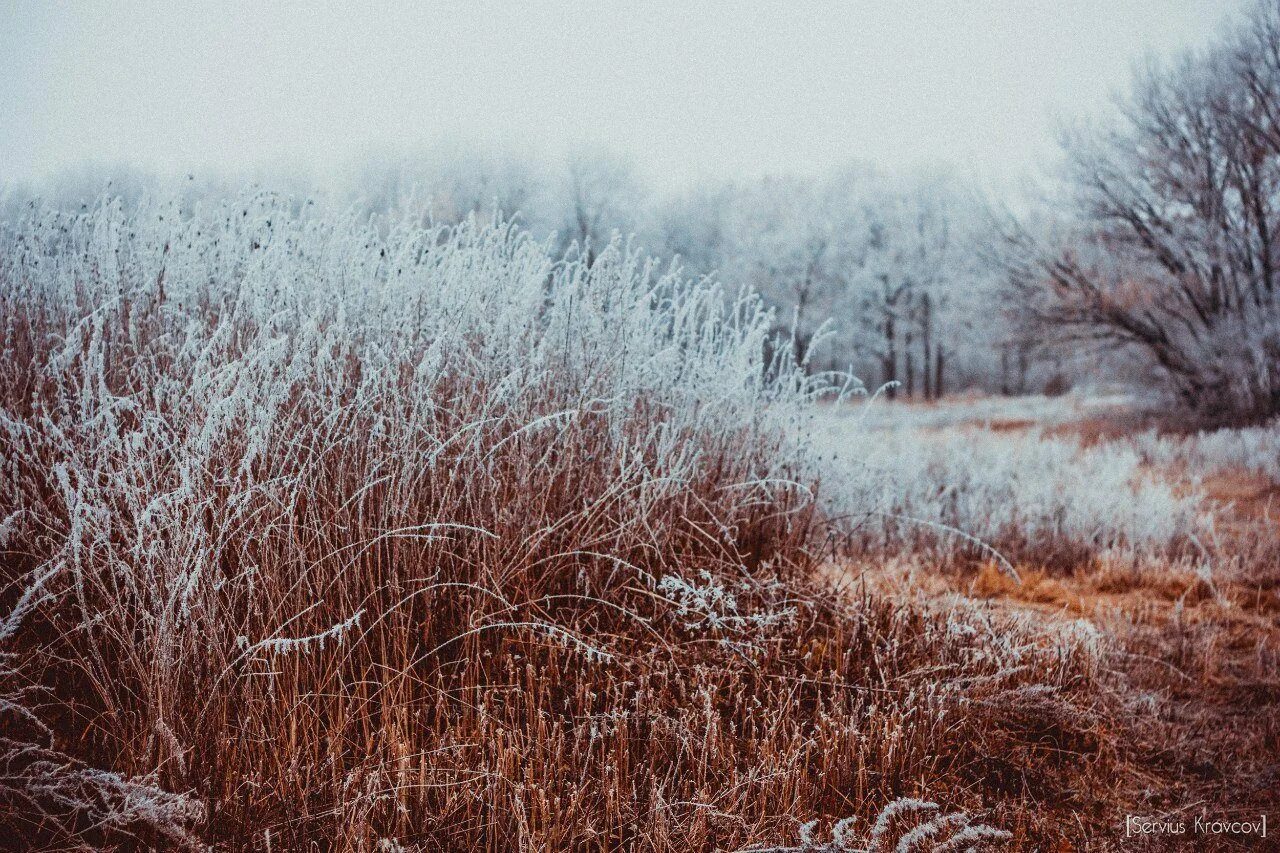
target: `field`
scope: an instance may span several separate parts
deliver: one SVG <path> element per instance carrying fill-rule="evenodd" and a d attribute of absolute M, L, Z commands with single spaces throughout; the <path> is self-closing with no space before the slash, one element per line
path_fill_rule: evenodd
<path fill-rule="evenodd" d="M 384 850 L 812 850 L 1119 849 L 1127 815 L 1253 817 L 1275 807 L 1280 712 L 1276 428 L 1177 436 L 1155 432 L 1141 406 L 1121 394 L 1009 399 L 965 398 L 927 406 L 855 399 L 789 361 L 759 300 L 661 270 L 617 241 L 593 259 L 562 259 L 501 220 L 427 229 L 411 221 L 366 220 L 262 194 L 197 206 L 112 204 L 70 214 L 36 207 L 5 231 L 0 263 L 0 515 L 5 618 L 0 623 L 0 815 L 15 847 Z"/>
<path fill-rule="evenodd" d="M 1251 819 L 1275 809 L 1280 780 L 1280 583 L 1280 436 L 1274 427 L 1161 434 L 1147 424 L 1162 420 L 1160 414 L 1115 394 L 1052 398 L 977 399 L 934 405 L 878 403 L 867 411 L 843 410 L 829 415 L 831 448 L 885 448 L 883 456 L 854 451 L 885 482 L 883 507 L 860 536 L 855 550 L 867 555 L 835 561 L 827 568 L 832 582 L 859 593 L 864 589 L 931 610 L 985 615 L 1058 642 L 1088 646 L 1093 665 L 1077 673 L 1084 694 L 1046 714 L 1040 723 L 1055 741 L 1106 769 L 1039 790 L 1035 797 L 1057 822 L 1097 820 L 1088 835 L 1099 850 L 1122 846 L 1115 833 L 1127 814 L 1189 823 L 1199 813 Z M 899 540 L 909 540 L 911 557 L 885 558 Z M 966 533 L 980 534 L 984 544 L 966 543 Z M 1058 724 L 1075 735 L 1064 742 Z"/>

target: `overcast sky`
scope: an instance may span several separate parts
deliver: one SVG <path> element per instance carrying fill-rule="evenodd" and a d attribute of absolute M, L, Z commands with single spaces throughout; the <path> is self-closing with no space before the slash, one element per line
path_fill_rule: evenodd
<path fill-rule="evenodd" d="M 1239 0 L 946 0 L 744 3 L 633 2 L 313 3 L 22 3 L 0 0 L 0 179 L 29 179 L 93 160 L 167 172 L 277 168 L 329 171 L 373 152 L 412 152 L 447 137 L 538 156 L 594 148 L 618 151 L 659 184 L 674 187 L 707 177 L 745 177 L 770 172 L 812 172 L 858 159 L 893 170 L 945 166 L 996 182 L 1008 181 L 1051 153 L 1055 123 L 1072 116 L 1101 114 L 1141 57 L 1205 41 Z"/>

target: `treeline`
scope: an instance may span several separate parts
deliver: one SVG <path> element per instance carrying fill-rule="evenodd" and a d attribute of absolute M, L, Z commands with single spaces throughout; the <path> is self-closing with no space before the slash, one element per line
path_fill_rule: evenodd
<path fill-rule="evenodd" d="M 410 157 L 369 161 L 338 185 L 328 182 L 323 193 L 340 206 L 356 205 L 368 214 L 453 224 L 472 216 L 515 218 L 558 256 L 582 257 L 589 262 L 613 239 L 629 240 L 664 263 L 677 263 L 691 277 L 714 276 L 733 289 L 746 286 L 762 294 L 775 312 L 775 335 L 809 371 L 847 371 L 871 388 L 892 382 L 890 393 L 932 399 L 957 389 L 1030 390 L 1027 358 L 1008 354 L 1020 348 L 1001 319 L 999 278 L 976 250 L 986 219 L 976 193 L 962 182 L 943 176 L 907 178 L 889 176 L 867 166 L 854 166 L 820 178 L 780 177 L 702 185 L 674 193 L 659 193 L 626 161 L 604 154 L 550 160 L 447 147 Z M 100 195 L 105 185 L 128 201 L 146 196 L 159 182 L 138 172 L 84 169 L 43 185 L 38 194 L 64 207 L 86 203 Z M 182 181 L 192 203 L 234 192 L 239 182 L 192 178 Z M 302 198 L 316 196 L 317 181 L 282 182 L 273 176 L 270 185 Z M 9 204 L 34 193 L 30 190 L 12 195 Z"/>

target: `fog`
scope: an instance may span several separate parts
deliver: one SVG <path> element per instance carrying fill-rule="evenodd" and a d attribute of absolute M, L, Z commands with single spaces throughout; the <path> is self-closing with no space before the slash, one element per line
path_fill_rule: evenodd
<path fill-rule="evenodd" d="M 676 188 L 707 179 L 756 177 L 765 173 L 814 173 L 857 159 L 894 171 L 943 166 L 996 186 L 1010 186 L 1052 152 L 1057 123 L 1106 110 L 1111 93 L 1125 89 L 1134 62 L 1205 40 L 1237 3 L 1218 0 L 1079 0 L 1069 3 L 932 1 L 919 3 L 803 2 L 743 12 L 732 4 L 512 3 L 289 6 L 221 3 L 0 5 L 0 181 L 36 179 L 90 161 L 162 172 L 284 170 L 327 174 L 373 155 L 401 154 L 449 140 L 541 157 L 601 148 L 628 158 L 653 184 Z"/>

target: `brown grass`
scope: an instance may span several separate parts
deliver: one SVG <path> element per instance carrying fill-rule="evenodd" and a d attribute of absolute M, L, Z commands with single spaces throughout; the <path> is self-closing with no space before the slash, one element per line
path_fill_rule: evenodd
<path fill-rule="evenodd" d="M 958 560 L 947 573 L 925 567 L 902 584 L 885 565 L 832 562 L 829 525 L 809 493 L 817 473 L 795 442 L 787 412 L 806 401 L 806 380 L 791 368 L 761 362 L 767 317 L 728 318 L 720 294 L 653 282 L 616 246 L 595 263 L 551 266 L 539 250 L 500 227 L 447 234 L 368 230 L 245 203 L 219 219 L 158 227 L 108 211 L 29 225 L 0 257 L 0 367 L 4 613 L 0 626 L 0 822 L 10 847 L 392 850 L 732 850 L 794 843 L 809 820 L 823 838 L 869 823 L 891 802 L 918 795 L 1007 830 L 1011 850 L 1077 849 L 1116 832 L 1123 809 L 1174 803 L 1210 773 L 1263 786 L 1276 726 L 1241 710 L 1273 708 L 1275 648 L 1262 630 L 1273 596 L 1246 607 L 1243 586 L 1163 595 L 1143 580 L 1124 592 L 1094 566 L 1089 580 L 1027 569 L 1022 586 Z M 1169 746 L 1190 731 L 1203 732 L 1190 748 Z"/>
<path fill-rule="evenodd" d="M 884 595 L 941 609 L 968 611 L 981 606 L 1044 632 L 1085 630 L 1098 638 L 1100 660 L 1092 689 L 1113 699 L 1105 714 L 1106 742 L 1113 758 L 1095 782 L 1106 789 L 1096 793 L 1094 822 L 1088 833 L 1102 849 L 1125 849 L 1121 831 L 1126 815 L 1215 815 L 1255 820 L 1259 814 L 1275 814 L 1280 773 L 1280 604 L 1275 567 L 1251 566 L 1233 578 L 1208 578 L 1188 567 L 1095 563 L 1068 574 L 1020 565 L 1021 583 L 1014 582 L 1003 568 L 990 561 L 944 573 L 906 563 L 892 568 L 860 567 L 857 576 Z M 1259 849 L 1248 839 L 1212 839 L 1223 849 Z M 1065 823 L 1079 814 L 1053 809 L 1056 821 Z"/>

